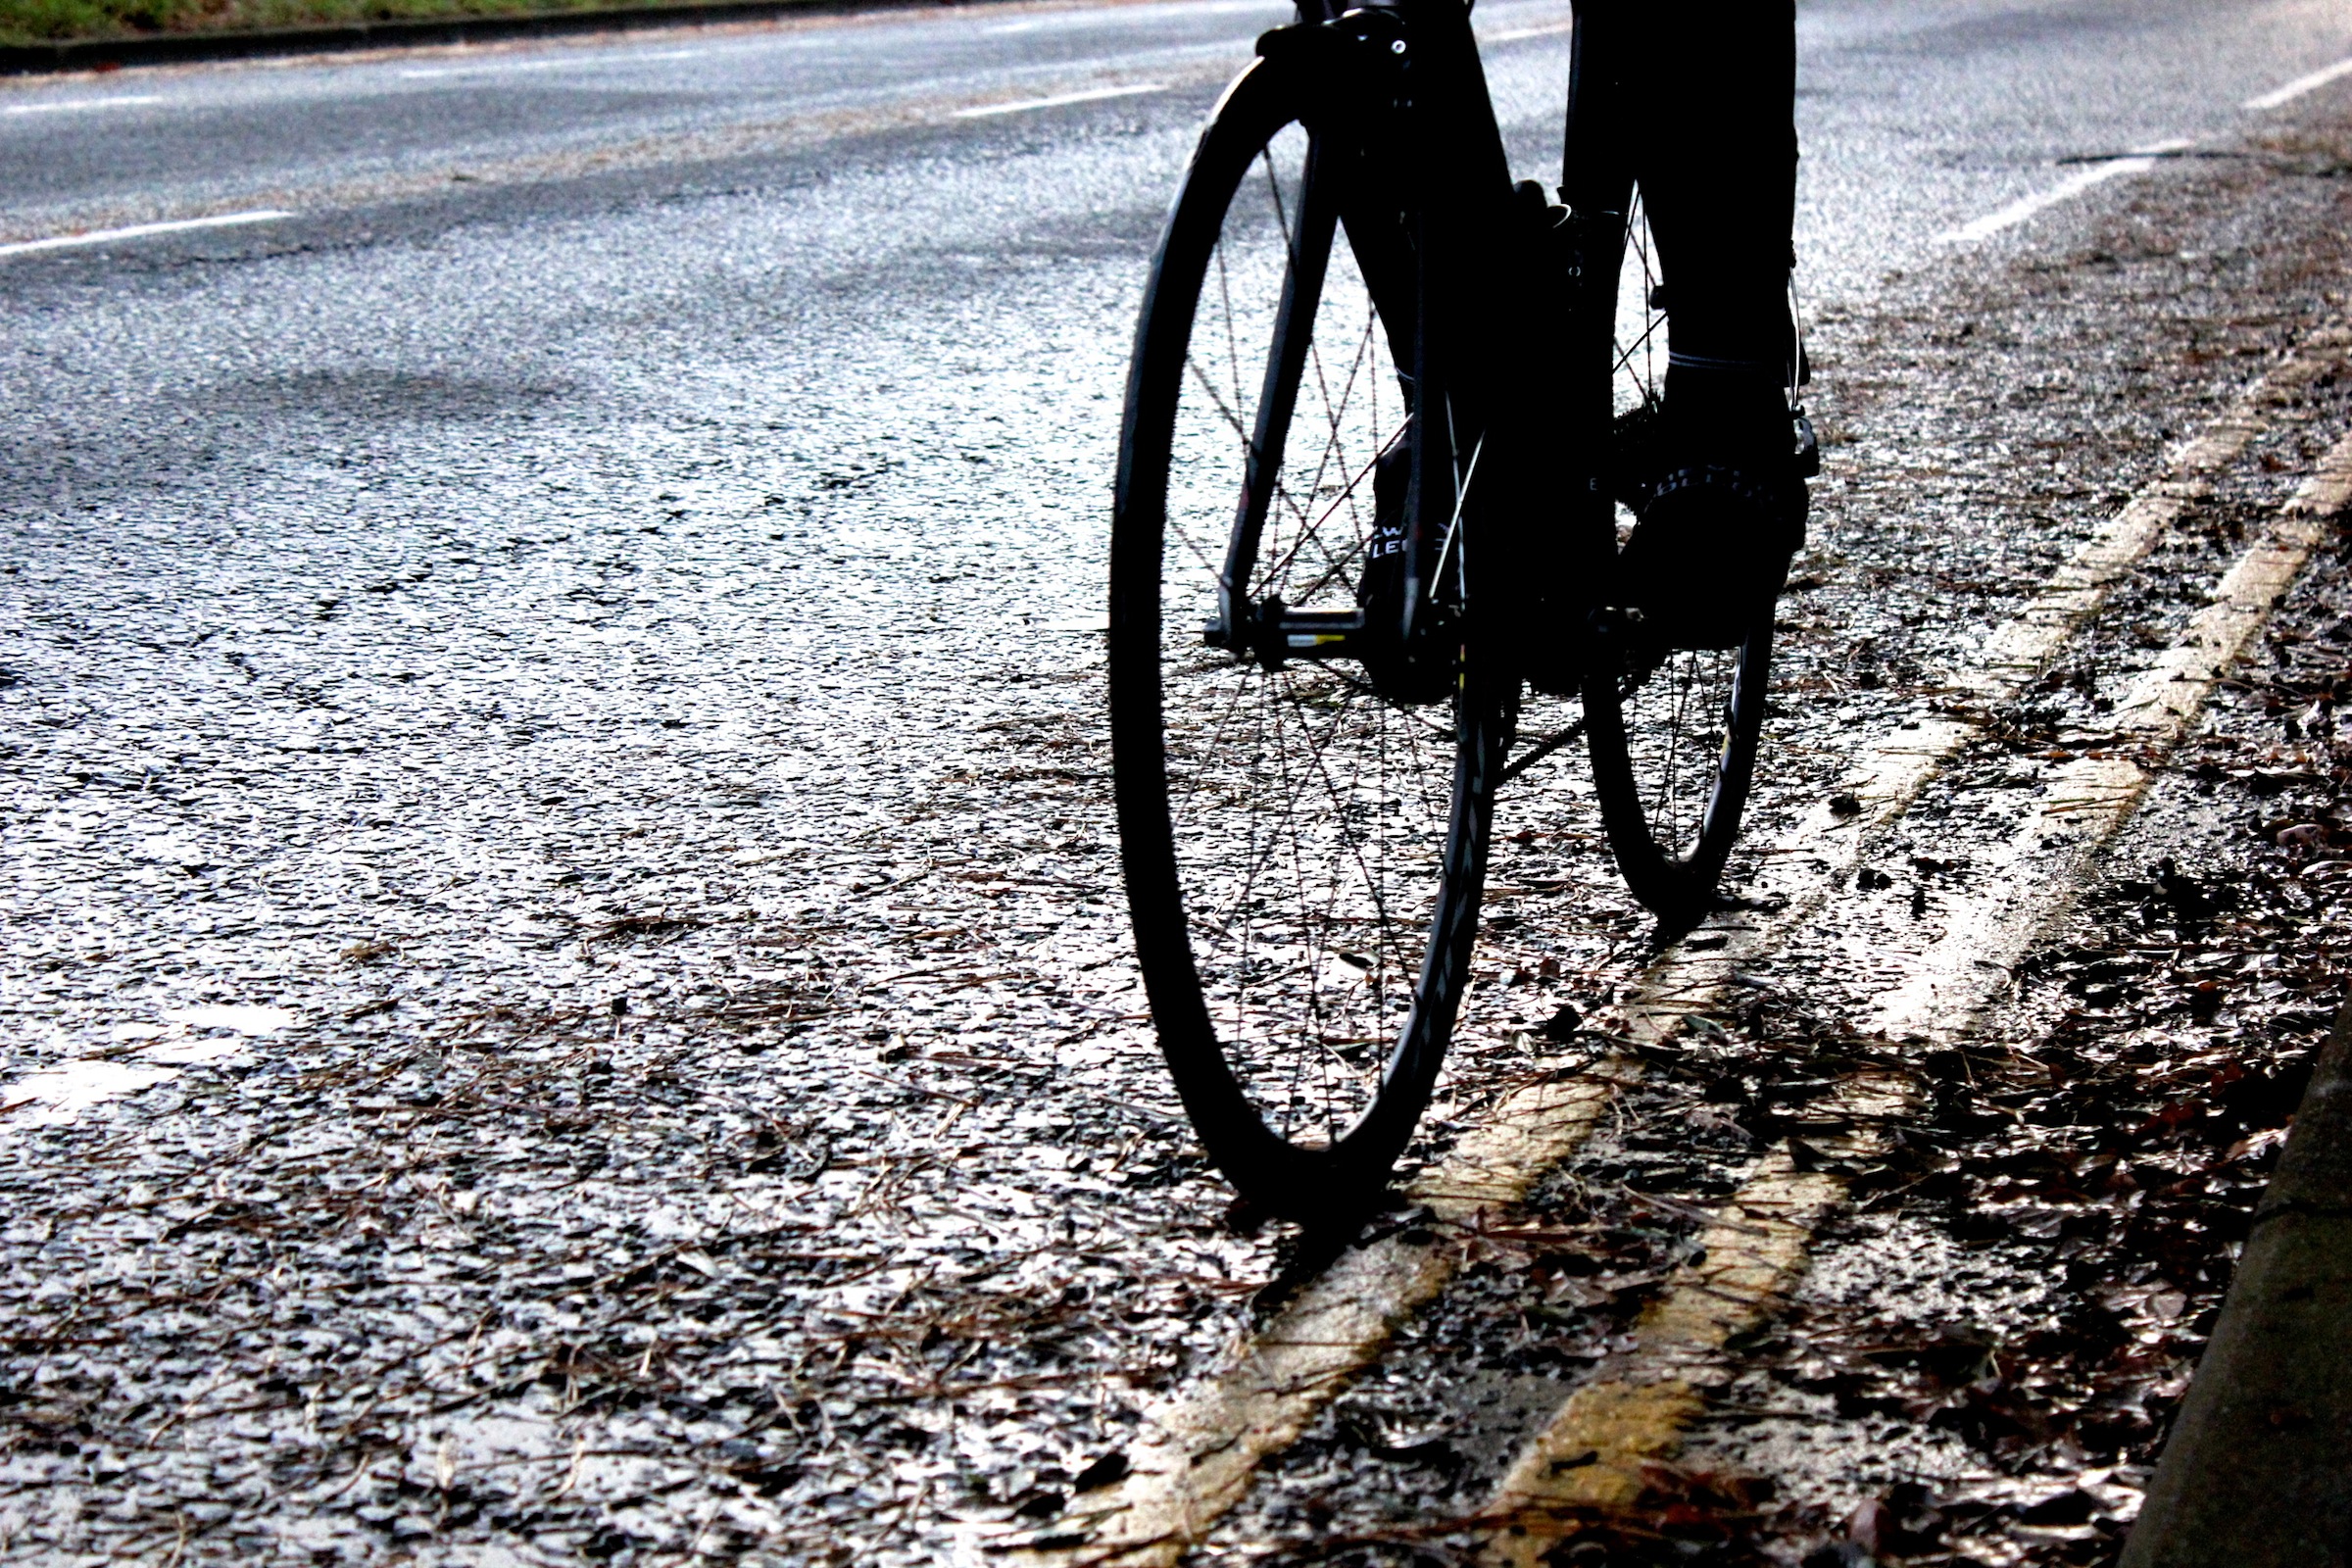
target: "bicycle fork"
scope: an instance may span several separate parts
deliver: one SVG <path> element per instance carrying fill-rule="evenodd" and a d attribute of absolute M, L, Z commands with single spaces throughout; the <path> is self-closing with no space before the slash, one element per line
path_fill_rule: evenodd
<path fill-rule="evenodd" d="M 1471 546 L 1472 497 L 1490 464 L 1490 435 L 1480 403 L 1494 388 L 1481 286 L 1516 247 L 1506 163 L 1463 5 L 1456 0 L 1399 0 L 1308 19 L 1259 39 L 1260 68 L 1289 72 L 1315 94 L 1306 177 L 1290 236 L 1293 251 L 1220 581 L 1217 615 L 1204 630 L 1205 643 L 1271 666 L 1295 660 L 1356 660 L 1391 696 L 1416 702 L 1444 697 L 1458 663 L 1460 587 Z M 1376 300 L 1410 411 L 1405 433 L 1349 484 L 1374 488 L 1375 525 L 1366 543 L 1365 589 L 1355 610 L 1302 610 L 1249 592 L 1309 348 L 1330 247 L 1347 242 Z M 1409 463 L 1400 501 L 1394 496 L 1399 455 Z"/>

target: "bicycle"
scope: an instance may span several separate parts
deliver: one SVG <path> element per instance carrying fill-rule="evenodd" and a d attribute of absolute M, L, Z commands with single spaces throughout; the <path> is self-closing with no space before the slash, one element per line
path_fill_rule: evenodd
<path fill-rule="evenodd" d="M 1334 0 L 1300 0 L 1299 22 L 1270 32 L 1210 115 L 1156 251 L 1131 362 L 1114 500 L 1108 654 L 1115 790 L 1130 908 L 1152 1014 L 1183 1102 L 1212 1161 L 1258 1206 L 1308 1223 L 1354 1215 L 1383 1189 L 1430 1099 L 1469 976 L 1497 788 L 1583 738 L 1607 840 L 1633 893 L 1671 922 L 1709 908 L 1753 777 L 1770 660 L 1769 606 L 1723 650 L 1664 648 L 1605 591 L 1623 528 L 1655 469 L 1665 300 L 1620 126 L 1595 124 L 1612 84 L 1575 25 L 1564 206 L 1511 175 L 1461 0 L 1400 0 L 1343 12 Z M 1806 427 L 1791 363 L 1792 471 Z"/>

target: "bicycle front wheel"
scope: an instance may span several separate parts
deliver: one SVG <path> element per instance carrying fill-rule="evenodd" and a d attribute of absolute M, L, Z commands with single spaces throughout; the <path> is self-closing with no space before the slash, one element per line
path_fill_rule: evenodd
<path fill-rule="evenodd" d="M 1634 895 L 1665 921 L 1692 920 L 1718 903 L 1717 885 L 1738 835 L 1761 742 L 1774 617 L 1768 605 L 1728 648 L 1695 650 L 1665 647 L 1629 614 L 1603 611 L 1594 628 L 1583 691 L 1589 748 L 1605 833 L 1622 874 Z M 1632 506 L 1659 475 L 1656 449 L 1666 363 L 1666 298 L 1647 222 L 1637 193 L 1614 254 L 1589 259 L 1597 309 L 1613 321 L 1611 332 L 1585 335 L 1582 352 L 1606 355 L 1606 365 L 1589 362 L 1579 373 L 1608 376 L 1610 405 L 1603 474 L 1616 496 L 1619 535 L 1633 527 Z"/>
<path fill-rule="evenodd" d="M 1412 533 L 1404 509 L 1428 505 L 1459 477 L 1432 367 L 1412 318 L 1421 289 L 1412 216 L 1381 193 L 1361 154 L 1300 122 L 1304 102 L 1279 69 L 1260 62 L 1235 83 L 1204 132 L 1156 257 L 1131 371 L 1113 520 L 1109 655 L 1115 778 L 1124 868 L 1140 960 L 1161 1048 L 1208 1154 L 1246 1196 L 1276 1214 L 1311 1222 L 1352 1214 L 1381 1191 L 1431 1095 L 1466 977 L 1487 851 L 1502 710 L 1460 638 L 1436 640 L 1451 677 L 1396 692 L 1354 659 L 1322 657 L 1313 635 L 1269 637 L 1264 626 L 1359 622 L 1375 539 Z M 1464 579 L 1439 559 L 1431 602 L 1438 625 L 1463 623 Z"/>

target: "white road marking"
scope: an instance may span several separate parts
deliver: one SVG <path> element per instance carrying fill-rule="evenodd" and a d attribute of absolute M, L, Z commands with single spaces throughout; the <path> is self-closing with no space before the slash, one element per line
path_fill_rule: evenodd
<path fill-rule="evenodd" d="M 2153 168 L 2162 156 L 2187 149 L 2194 144 L 2187 139 L 2173 139 L 2134 149 L 2131 154 L 2094 165 L 2043 191 L 2035 193 L 1937 236 L 1938 244 L 1974 244 L 2035 217 L 2045 211 L 2115 178 L 2143 172 Z"/>
<path fill-rule="evenodd" d="M 494 74 L 504 74 L 558 69 L 568 66 L 576 66 L 580 62 L 565 60 L 535 60 L 497 63 L 489 65 L 410 69 L 398 73 L 402 79 L 427 79 Z"/>
<path fill-rule="evenodd" d="M 64 1125 L 95 1106 L 168 1081 L 185 1067 L 242 1054 L 247 1036 L 278 1034 L 300 1021 L 290 1009 L 265 1005 L 202 1004 L 164 1012 L 164 1019 L 189 1029 L 227 1030 L 234 1036 L 178 1034 L 165 1025 L 127 1023 L 109 1031 L 118 1050 L 106 1055 L 69 1060 L 0 1087 L 0 1124 L 12 1128 Z"/>
<path fill-rule="evenodd" d="M 585 57 L 564 57 L 495 62 L 473 65 L 407 69 L 399 73 L 401 79 L 432 79 L 567 69 L 596 70 L 622 68 L 644 63 L 701 58 L 711 51 L 697 48 Z"/>
<path fill-rule="evenodd" d="M 298 215 L 286 210 L 263 209 L 194 219 L 145 223 L 5 244 L 0 244 L 0 258 L 24 254 L 97 245 L 169 233 L 251 224 L 290 219 Z"/>
<path fill-rule="evenodd" d="M 2352 74 L 2352 59 L 2345 59 L 2291 80 L 2273 90 L 2245 101 L 2240 108 L 2249 111 L 2266 111 L 2275 109 Z"/>
<path fill-rule="evenodd" d="M 1145 94 L 1156 93 L 1168 90 L 1165 83 L 1148 83 L 1086 90 L 1036 99 L 968 108 L 953 112 L 952 118 L 962 119 L 999 116 Z"/>
<path fill-rule="evenodd" d="M 155 1085 L 174 1075 L 171 1069 L 98 1058 L 70 1061 L 57 1068 L 31 1074 L 0 1090 L 0 1119 L 13 1128 L 60 1125 L 72 1122 L 92 1106 Z"/>
<path fill-rule="evenodd" d="M 0 115 L 21 116 L 80 111 L 150 104 L 163 101 L 160 94 L 129 94 L 7 106 L 0 109 Z"/>

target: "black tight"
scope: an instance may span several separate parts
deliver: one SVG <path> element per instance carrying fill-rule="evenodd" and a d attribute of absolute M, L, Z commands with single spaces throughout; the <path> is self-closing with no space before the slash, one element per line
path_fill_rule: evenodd
<path fill-rule="evenodd" d="M 1639 182 L 1666 279 L 1670 356 L 1668 402 L 1687 415 L 1711 415 L 1718 405 L 1761 405 L 1767 392 L 1777 404 L 1789 353 L 1788 295 L 1797 152 L 1793 123 L 1795 58 L 1793 0 L 1578 0 L 1574 109 L 1568 130 L 1571 206 L 1614 205 L 1628 176 Z"/>

